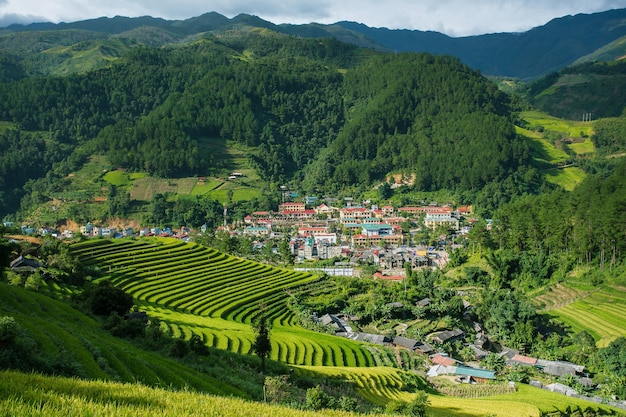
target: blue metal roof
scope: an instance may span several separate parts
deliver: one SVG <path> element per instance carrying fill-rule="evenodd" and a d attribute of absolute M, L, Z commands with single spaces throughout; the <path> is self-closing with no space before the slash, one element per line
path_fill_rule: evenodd
<path fill-rule="evenodd" d="M 456 366 L 456 375 L 465 375 L 470 376 L 487 379 L 495 379 L 495 371 L 485 369 L 481 369 L 466 367 Z"/>

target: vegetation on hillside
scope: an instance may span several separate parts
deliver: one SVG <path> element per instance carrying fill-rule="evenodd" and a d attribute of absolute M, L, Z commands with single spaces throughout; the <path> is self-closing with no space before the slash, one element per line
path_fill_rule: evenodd
<path fill-rule="evenodd" d="M 22 202 L 23 210 L 49 200 L 67 183 L 67 175 L 74 172 L 94 154 L 105 154 L 110 167 L 144 172 L 161 177 L 200 176 L 228 176 L 230 160 L 219 158 L 228 142 L 249 148 L 247 163 L 262 180 L 257 186 L 273 187 L 291 181 L 309 191 L 335 191 L 349 187 L 365 187 L 383 179 L 391 172 L 417 173 L 414 190 L 430 191 L 444 187 L 468 193 L 467 198 L 481 195 L 483 187 L 495 186 L 508 196 L 529 190 L 521 184 L 529 169 L 529 148 L 514 132 L 509 99 L 484 78 L 452 58 L 410 54 L 380 56 L 330 39 L 320 41 L 291 38 L 268 32 L 229 32 L 182 47 L 158 49 L 147 47 L 135 47 L 107 68 L 61 77 L 31 77 L 0 85 L 0 118 L 14 124 L 10 136 L 41 136 L 39 152 L 12 153 L 12 163 L 19 167 L 25 157 L 39 168 L 0 189 L 8 197 L 3 213 L 15 212 L 21 196 L 32 194 Z M 20 148 L 13 142 L 7 150 Z M 3 164 L 5 170 L 14 165 Z"/>

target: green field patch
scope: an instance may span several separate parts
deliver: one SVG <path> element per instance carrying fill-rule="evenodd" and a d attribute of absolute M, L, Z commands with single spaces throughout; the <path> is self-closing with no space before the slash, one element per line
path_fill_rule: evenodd
<path fill-rule="evenodd" d="M 227 203 L 231 197 L 230 196 L 229 190 L 232 190 L 232 201 L 247 201 L 256 198 L 260 197 L 262 194 L 260 189 L 256 188 L 249 187 L 231 188 L 226 188 L 220 187 L 220 188 L 209 192 L 208 195 L 212 198 L 222 203 Z"/>
<path fill-rule="evenodd" d="M 108 243 L 94 240 L 92 244 L 82 242 L 72 249 L 82 260 L 110 272 L 107 278 L 133 295 L 139 308 L 158 318 L 177 336 L 188 338 L 193 334 L 199 334 L 213 346 L 241 353 L 249 352 L 253 337 L 249 323 L 259 314 L 259 302 L 265 302 L 270 321 L 276 324 L 272 331 L 275 336 L 272 343 L 276 343 L 276 353 L 272 353 L 272 358 L 290 363 L 313 365 L 333 365 L 372 366 L 371 354 L 360 344 L 350 340 L 309 331 L 298 327 L 288 309 L 284 290 L 309 285 L 320 278 L 307 274 L 297 273 L 291 270 L 279 269 L 226 255 L 194 243 L 184 243 L 174 239 L 154 238 L 113 240 Z"/>
<path fill-rule="evenodd" d="M 548 140 L 540 138 L 532 138 L 528 138 L 534 159 L 540 163 L 555 164 L 567 161 L 569 159 L 569 155 L 565 152 L 557 148 L 551 143 Z"/>
<path fill-rule="evenodd" d="M 142 178 L 138 178 L 134 180 L 130 189 L 130 196 L 132 200 L 145 201 L 150 201 L 153 195 L 159 193 L 163 194 L 168 193 L 184 195 L 190 195 L 197 181 L 197 177 L 192 177 L 172 179 L 165 179 L 145 176 Z"/>
<path fill-rule="evenodd" d="M 588 138 L 583 141 L 574 142 L 567 145 L 568 148 L 578 155 L 586 155 L 591 154 L 595 152 L 595 147 L 591 139 Z"/>
<path fill-rule="evenodd" d="M 129 177 L 129 176 L 125 171 L 119 170 L 109 171 L 102 177 L 105 181 L 115 186 L 130 186 L 132 182 Z"/>
<path fill-rule="evenodd" d="M 191 195 L 205 195 L 223 185 L 224 181 L 219 180 L 215 179 L 207 179 L 209 178 L 203 180 L 199 180 L 195 183 L 191 192 Z"/>
<path fill-rule="evenodd" d="M 568 167 L 559 169 L 557 168 L 550 169 L 545 171 L 545 177 L 548 182 L 558 185 L 565 189 L 569 191 L 573 190 L 576 186 L 582 182 L 586 175 L 586 173 L 581 169 L 577 167 Z"/>
<path fill-rule="evenodd" d="M 569 331 L 574 333 L 586 330 L 590 332 L 594 337 L 598 346 L 603 347 L 607 346 L 610 342 L 619 337 L 626 336 L 626 326 L 622 318 L 626 315 L 626 307 L 625 292 L 613 287 L 607 287 L 599 291 L 593 293 L 582 299 L 559 308 L 551 310 L 549 314 L 569 327 Z"/>
<path fill-rule="evenodd" d="M 560 133 L 570 138 L 586 137 L 591 136 L 593 129 L 592 124 L 587 122 L 567 120 L 551 116 L 546 113 L 535 111 L 525 111 L 520 113 L 520 118 L 526 121 L 532 129 L 536 130 L 540 128 L 549 131 Z"/>

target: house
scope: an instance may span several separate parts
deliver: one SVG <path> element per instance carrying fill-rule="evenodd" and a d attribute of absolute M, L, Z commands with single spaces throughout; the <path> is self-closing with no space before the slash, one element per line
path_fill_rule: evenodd
<path fill-rule="evenodd" d="M 533 366 L 537 365 L 536 364 L 538 359 L 518 354 L 515 354 L 511 359 L 507 360 L 507 364 L 510 365 Z"/>
<path fill-rule="evenodd" d="M 34 272 L 40 269 L 42 266 L 40 263 L 34 260 L 26 258 L 21 255 L 19 257 L 10 262 L 10 266 L 11 270 L 18 273 L 23 272 Z"/>
<path fill-rule="evenodd" d="M 546 390 L 557 393 L 569 396 L 576 395 L 577 393 L 574 389 L 566 385 L 559 383 L 551 383 L 553 384 L 546 385 L 545 388 Z"/>
<path fill-rule="evenodd" d="M 313 196 L 306 196 L 305 199 L 305 204 L 310 206 L 315 204 L 317 202 L 318 198 L 319 197 Z"/>
<path fill-rule="evenodd" d="M 304 211 L 305 209 L 305 204 L 303 203 L 291 202 L 287 202 L 280 204 L 278 207 L 278 211 L 281 212 L 291 212 Z"/>
<path fill-rule="evenodd" d="M 361 207 L 348 207 L 346 208 L 342 208 L 339 213 L 342 221 L 349 218 L 354 219 L 360 220 L 372 217 L 372 213 L 369 209 Z"/>
<path fill-rule="evenodd" d="M 269 235 L 270 230 L 268 228 L 264 227 L 247 227 L 243 229 L 243 234 L 247 236 L 265 236 Z"/>
<path fill-rule="evenodd" d="M 427 375 L 429 377 L 435 377 L 443 375 L 454 375 L 455 371 L 456 371 L 455 366 L 447 366 L 439 364 L 435 365 L 434 365 L 428 370 Z"/>
<path fill-rule="evenodd" d="M 429 359 L 434 364 L 448 366 L 458 366 L 456 365 L 460 362 L 446 355 L 447 356 L 437 353 L 437 354 L 431 355 Z"/>
<path fill-rule="evenodd" d="M 435 350 L 429 344 L 416 340 L 398 336 L 393 338 L 392 343 L 397 346 L 405 348 L 420 353 L 427 354 Z"/>
<path fill-rule="evenodd" d="M 349 327 L 345 322 L 334 315 L 326 314 L 320 318 L 319 322 L 322 326 L 326 327 L 330 326 L 330 327 L 334 328 L 335 332 L 352 333 L 347 331 Z"/>
<path fill-rule="evenodd" d="M 451 331 L 446 330 L 439 333 L 432 338 L 433 341 L 442 344 L 463 338 L 464 334 L 462 330 L 457 328 Z"/>
<path fill-rule="evenodd" d="M 431 299 L 427 297 L 416 302 L 417 307 L 418 306 L 425 307 L 431 304 Z"/>
<path fill-rule="evenodd" d="M 390 340 L 387 336 L 367 333 L 353 333 L 349 335 L 349 338 L 353 340 L 358 341 L 366 342 L 379 345 L 384 345 L 390 342 Z"/>
<path fill-rule="evenodd" d="M 465 377 L 465 381 L 469 383 L 485 383 L 495 379 L 495 371 L 479 368 L 474 368 L 462 366 L 457 366 L 454 374 L 462 378 Z"/>
<path fill-rule="evenodd" d="M 549 375 L 560 377 L 568 375 L 575 375 L 584 371 L 584 366 L 574 364 L 569 362 L 563 361 L 552 361 L 548 360 L 538 359 L 535 366 L 540 369 L 545 373 Z"/>
<path fill-rule="evenodd" d="M 449 227 L 455 230 L 459 230 L 459 221 L 457 218 L 453 217 L 450 208 L 442 207 L 436 209 L 428 210 L 425 217 L 424 222 L 425 226 L 431 229 L 435 229 L 439 226 Z"/>
<path fill-rule="evenodd" d="M 393 344 L 399 347 L 402 347 L 414 351 L 420 343 L 420 342 L 414 339 L 399 336 L 395 336 L 392 341 Z"/>

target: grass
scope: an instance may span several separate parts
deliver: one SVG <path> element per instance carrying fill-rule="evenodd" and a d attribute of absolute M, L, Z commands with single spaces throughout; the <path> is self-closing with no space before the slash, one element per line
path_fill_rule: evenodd
<path fill-rule="evenodd" d="M 590 137 L 593 130 L 591 123 L 566 120 L 551 116 L 546 113 L 538 111 L 524 111 L 519 115 L 523 119 L 534 129 L 541 127 L 545 130 L 560 133 L 569 138 Z"/>
<path fill-rule="evenodd" d="M 145 201 L 150 201 L 153 195 L 157 193 L 165 194 L 166 193 L 170 193 L 184 195 L 190 195 L 197 181 L 196 177 L 192 177 L 173 179 L 164 179 L 146 176 L 145 177 L 134 180 L 130 190 L 130 196 L 132 200 Z"/>
<path fill-rule="evenodd" d="M 33 339 L 44 356 L 57 356 L 62 355 L 78 369 L 84 378 L 106 380 L 168 386 L 174 389 L 190 388 L 218 394 L 244 396 L 244 393 L 229 385 L 197 371 L 175 360 L 167 358 L 158 353 L 142 350 L 122 339 L 115 338 L 101 328 L 101 323 L 64 303 L 45 295 L 0 283 L 0 316 L 12 316 L 21 328 Z"/>
<path fill-rule="evenodd" d="M 121 170 L 116 170 L 114 171 L 109 171 L 103 176 L 103 180 L 115 186 L 121 187 L 120 186 L 124 187 L 131 186 L 132 182 L 129 176 L 125 171 Z"/>
<path fill-rule="evenodd" d="M 546 181 L 560 186 L 567 190 L 572 190 L 586 177 L 584 171 L 574 166 L 561 167 L 557 168 L 559 164 L 571 163 L 572 157 L 563 148 L 569 149 L 573 154 L 582 156 L 592 154 L 595 150 L 593 144 L 589 138 L 592 133 L 592 124 L 559 119 L 538 111 L 527 111 L 521 113 L 520 117 L 526 122 L 526 127 L 516 126 L 516 132 L 527 139 L 530 146 L 535 164 L 541 171 Z M 560 147 L 556 147 L 555 143 L 559 143 Z M 565 139 L 572 143 L 565 143 Z"/>
<path fill-rule="evenodd" d="M 573 190 L 578 184 L 582 182 L 586 175 L 584 171 L 577 167 L 568 167 L 560 169 L 554 168 L 545 171 L 544 175 L 547 181 L 554 184 L 558 185 L 569 191 Z"/>
<path fill-rule="evenodd" d="M 310 417 L 319 416 L 320 412 L 306 411 L 231 398 L 191 392 L 187 390 L 177 391 L 146 387 L 140 384 L 127 384 L 99 381 L 84 381 L 76 379 L 47 377 L 13 372 L 0 372 L 0 414 L 8 416 L 29 416 L 52 417 L 77 416 L 101 416 L 134 417 L 140 415 L 146 417 L 182 417 L 186 416 L 225 417 L 256 417 L 261 415 L 279 417 Z M 336 411 L 324 410 L 323 415 L 334 417 L 353 416 L 358 414 Z"/>
<path fill-rule="evenodd" d="M 595 147 L 591 139 L 587 138 L 581 142 L 575 142 L 568 145 L 569 149 L 570 149 L 578 155 L 584 155 L 591 154 L 595 152 Z"/>

